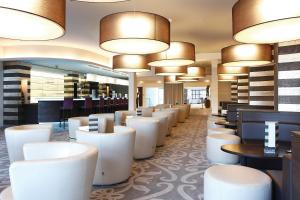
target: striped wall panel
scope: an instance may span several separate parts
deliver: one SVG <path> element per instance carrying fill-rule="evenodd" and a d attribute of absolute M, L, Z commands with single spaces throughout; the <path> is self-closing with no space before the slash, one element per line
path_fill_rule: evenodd
<path fill-rule="evenodd" d="M 249 103 L 249 93 L 248 89 L 249 90 L 248 86 L 249 82 L 249 78 L 248 75 L 246 76 L 240 76 L 238 77 L 237 88 L 238 99 L 238 103 Z"/>
<path fill-rule="evenodd" d="M 64 96 L 67 97 L 73 97 L 74 95 L 74 83 L 79 83 L 79 75 L 77 74 L 68 74 L 64 76 Z"/>
<path fill-rule="evenodd" d="M 238 102 L 238 93 L 237 89 L 238 85 L 237 84 L 239 83 L 235 82 L 232 82 L 231 85 L 231 101 L 236 102 Z"/>
<path fill-rule="evenodd" d="M 278 51 L 278 110 L 283 111 L 300 112 L 300 40 L 296 41 L 284 43 L 279 44 Z"/>
<path fill-rule="evenodd" d="M 258 105 L 274 107 L 274 74 L 275 74 L 274 70 L 274 66 L 261 66 L 257 67 L 252 67 L 250 68 L 249 81 L 249 104 L 252 105 Z"/>
<path fill-rule="evenodd" d="M 24 66 L 14 62 L 10 63 L 5 61 L 3 68 L 3 120 L 4 126 L 18 125 L 20 120 L 20 105 L 26 103 L 30 103 L 30 72 L 31 68 L 27 66 Z"/>

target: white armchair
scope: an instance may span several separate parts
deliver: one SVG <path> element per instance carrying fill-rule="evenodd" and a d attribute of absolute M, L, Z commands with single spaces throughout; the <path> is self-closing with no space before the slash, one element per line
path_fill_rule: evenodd
<path fill-rule="evenodd" d="M 10 167 L 10 175 L 11 187 L 6 188 L 0 195 L 0 200 L 88 200 L 90 195 L 96 164 L 98 151 L 95 147 L 88 145 L 75 143 L 57 142 L 50 143 L 32 143 L 24 145 L 24 153 L 25 161 L 14 162 Z"/>
<path fill-rule="evenodd" d="M 102 134 L 97 134 L 89 132 L 81 131 L 77 131 L 77 141 L 93 145 L 98 148 L 99 152 L 96 170 L 93 183 L 95 185 L 107 185 L 116 184 L 122 182 L 126 180 L 130 177 L 131 173 L 133 157 L 135 137 L 135 133 L 136 133 L 134 129 L 122 126 L 114 126 L 114 133 Z"/>
<path fill-rule="evenodd" d="M 168 113 L 160 112 L 153 112 L 152 115 L 153 118 L 159 120 L 159 133 L 157 139 L 157 147 L 159 147 L 164 146 L 166 137 L 169 133 L 169 128 Z"/>
<path fill-rule="evenodd" d="M 137 159 L 143 159 L 151 157 L 154 155 L 156 149 L 157 139 L 159 132 L 159 121 L 153 118 L 141 117 L 134 117 L 132 118 L 127 118 L 126 122 L 126 126 L 132 128 L 136 130 L 136 134 L 134 152 L 134 158 Z"/>
<path fill-rule="evenodd" d="M 115 125 L 120 126 L 124 126 L 126 123 L 126 117 L 129 116 L 135 116 L 136 114 L 136 112 L 134 111 L 116 111 L 115 114 Z"/>
<path fill-rule="evenodd" d="M 76 139 L 76 131 L 77 131 L 79 127 L 84 126 L 88 126 L 89 122 L 89 118 L 87 117 L 72 117 L 74 118 L 69 118 L 68 121 L 69 137 L 70 138 L 72 139 Z"/>
<path fill-rule="evenodd" d="M 100 126 L 99 127 L 99 132 L 106 133 L 113 133 L 114 131 L 114 114 L 110 113 L 108 114 L 93 114 L 89 116 L 93 117 L 98 118 L 98 121 Z"/>
<path fill-rule="evenodd" d="M 10 127 L 5 129 L 5 135 L 6 141 L 9 157 L 10 162 L 24 160 L 23 151 L 23 145 L 27 143 L 38 142 L 49 142 L 52 131 L 52 126 L 48 125 L 43 125 L 35 124 L 33 125 L 25 125 Z"/>
<path fill-rule="evenodd" d="M 173 107 L 176 108 L 179 110 L 178 115 L 178 122 L 183 123 L 184 123 L 186 118 L 187 118 L 187 106 L 183 105 L 177 105 Z"/>
<path fill-rule="evenodd" d="M 177 108 L 166 108 L 168 109 L 164 109 L 161 111 L 166 111 L 173 112 L 175 116 L 174 123 L 173 122 L 173 127 L 176 127 L 178 122 L 179 122 L 179 109 Z"/>

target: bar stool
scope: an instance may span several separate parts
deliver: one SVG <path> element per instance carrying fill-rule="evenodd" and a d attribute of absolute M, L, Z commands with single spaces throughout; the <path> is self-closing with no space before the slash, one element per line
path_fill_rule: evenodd
<path fill-rule="evenodd" d="M 65 123 L 67 119 L 72 117 L 73 116 L 74 104 L 73 98 L 67 97 L 65 99 L 64 97 L 63 105 L 60 109 L 60 122 L 59 126 L 61 127 L 61 123 L 63 120 L 63 126 L 65 129 Z"/>
<path fill-rule="evenodd" d="M 84 115 L 90 115 L 92 113 L 93 109 L 93 105 L 92 98 L 90 97 L 85 97 L 84 107 L 83 105 L 82 109 L 84 113 Z"/>

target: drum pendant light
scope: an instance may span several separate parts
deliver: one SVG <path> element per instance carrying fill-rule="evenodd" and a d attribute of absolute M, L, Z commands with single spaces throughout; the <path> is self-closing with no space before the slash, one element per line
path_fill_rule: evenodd
<path fill-rule="evenodd" d="M 149 63 L 147 63 L 151 66 L 164 67 L 181 66 L 193 64 L 195 61 L 195 45 L 191 43 L 183 42 L 171 42 L 170 47 L 167 51 L 159 53 L 153 54 L 148 55 Z"/>
<path fill-rule="evenodd" d="M 48 40 L 57 38 L 63 36 L 65 32 L 65 8 L 66 4 L 65 0 L 0 0 L 0 28 L 0 37 L 4 38 L 22 40 Z"/>
<path fill-rule="evenodd" d="M 187 74 L 187 66 L 181 66 L 179 67 L 155 67 L 155 74 L 158 75 L 162 76 L 179 75 L 183 75 Z"/>
<path fill-rule="evenodd" d="M 218 67 L 217 72 L 218 70 L 218 75 L 224 75 L 241 76 L 248 75 L 249 73 L 249 68 L 247 67 L 228 67 L 224 66 L 221 64 L 219 64 Z"/>
<path fill-rule="evenodd" d="M 125 72 L 141 72 L 150 71 L 151 69 L 151 67 L 147 65 L 147 63 L 146 56 L 142 55 L 115 55 L 117 56 L 113 56 L 113 70 Z"/>
<path fill-rule="evenodd" d="M 254 43 L 258 44 L 269 43 L 277 43 L 286 41 L 290 41 L 300 39 L 300 1 L 296 0 L 239 0 L 234 6 L 232 11 L 233 13 L 233 36 L 236 41 L 244 43 Z"/>
<path fill-rule="evenodd" d="M 127 0 L 74 0 L 77 1 L 83 2 L 98 3 L 109 3 L 118 2 L 129 1 Z"/>
<path fill-rule="evenodd" d="M 236 82 L 237 81 L 237 77 L 232 75 L 219 75 L 218 77 L 218 81 L 221 82 Z"/>
<path fill-rule="evenodd" d="M 196 82 L 200 80 L 197 78 L 188 77 L 182 76 L 178 76 L 180 77 L 176 77 L 176 81 L 181 82 Z"/>
<path fill-rule="evenodd" d="M 255 66 L 264 65 L 272 63 L 273 59 L 272 52 L 272 46 L 267 44 L 242 44 L 240 45 L 235 45 L 223 48 L 221 51 L 222 55 L 222 63 L 224 66 L 239 67 L 250 66 L 248 67 Z"/>
<path fill-rule="evenodd" d="M 125 12 L 108 15 L 101 19 L 100 24 L 100 47 L 104 50 L 120 54 L 147 54 L 160 52 L 164 51 L 168 49 L 170 44 L 170 24 L 169 20 L 161 16 L 155 14 L 143 12 L 133 12 Z"/>
<path fill-rule="evenodd" d="M 164 79 L 164 83 L 169 84 L 176 84 L 180 83 L 176 81 L 176 76 L 172 75 L 170 76 L 165 76 Z"/>

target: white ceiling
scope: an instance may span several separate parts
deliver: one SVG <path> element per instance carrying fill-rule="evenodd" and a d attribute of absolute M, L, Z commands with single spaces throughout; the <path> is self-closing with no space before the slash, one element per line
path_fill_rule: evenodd
<path fill-rule="evenodd" d="M 106 15 L 113 13 L 124 11 L 129 11 L 136 10 L 156 13 L 168 18 L 172 19 L 171 30 L 172 40 L 187 41 L 195 44 L 197 53 L 206 53 L 219 52 L 221 48 L 233 43 L 231 35 L 231 11 L 233 4 L 238 0 L 133 0 L 125 2 L 115 3 L 89 3 L 67 0 L 66 33 L 63 37 L 56 40 L 41 42 L 31 42 L 15 41 L 0 39 L 0 45 L 9 45 L 38 44 L 64 46 L 79 48 L 88 50 L 96 53 L 103 54 L 110 57 L 112 55 L 103 51 L 98 47 L 99 35 L 99 20 Z"/>

